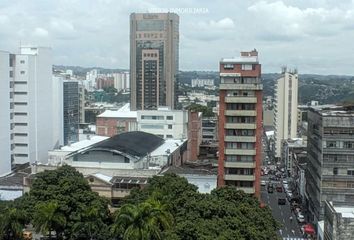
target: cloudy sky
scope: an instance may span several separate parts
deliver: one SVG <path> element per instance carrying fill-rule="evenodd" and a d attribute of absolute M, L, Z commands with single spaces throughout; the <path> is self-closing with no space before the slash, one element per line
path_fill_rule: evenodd
<path fill-rule="evenodd" d="M 137 0 L 0 0 L 0 50 L 16 52 L 20 43 L 49 46 L 53 48 L 54 64 L 88 66 L 98 66 L 110 68 L 129 68 L 129 13 L 134 12 L 147 12 L 157 9 L 177 9 L 180 19 L 180 70 L 217 70 L 219 58 L 237 56 L 240 51 L 256 48 L 259 52 L 264 72 L 279 72 L 282 65 L 298 68 L 300 73 L 339 74 L 354 75 L 354 0 L 237 0 L 198 1 L 194 0 L 161 0 L 155 1 Z M 198 13 L 187 13 L 189 9 L 195 9 Z"/>

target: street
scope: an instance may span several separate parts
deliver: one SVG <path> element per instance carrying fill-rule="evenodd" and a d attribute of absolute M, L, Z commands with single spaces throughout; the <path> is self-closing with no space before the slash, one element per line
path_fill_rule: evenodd
<path fill-rule="evenodd" d="M 282 192 L 277 192 L 275 189 L 273 193 L 268 193 L 266 186 L 262 186 L 261 193 L 261 198 L 264 203 L 271 208 L 273 217 L 282 225 L 278 233 L 284 240 L 299 240 L 305 239 L 302 234 L 300 229 L 300 225 L 297 221 L 295 214 L 291 212 L 290 207 L 288 200 L 286 200 L 286 205 L 278 205 L 278 198 L 286 198 L 286 195 L 283 190 Z M 265 180 L 268 185 L 268 181 L 269 176 L 262 176 L 262 180 Z M 280 184 L 280 181 L 270 181 L 274 184 Z M 291 221 L 290 216 L 293 216 Z"/>

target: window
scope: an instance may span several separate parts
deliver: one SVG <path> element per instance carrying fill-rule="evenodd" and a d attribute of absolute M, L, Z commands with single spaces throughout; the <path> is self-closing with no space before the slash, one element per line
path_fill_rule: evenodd
<path fill-rule="evenodd" d="M 167 116 L 166 119 L 169 120 L 173 120 L 173 116 Z"/>
<path fill-rule="evenodd" d="M 27 136 L 27 133 L 14 133 L 14 136 Z"/>
<path fill-rule="evenodd" d="M 27 116 L 27 113 L 21 112 L 15 112 L 14 115 L 17 116 Z"/>
<path fill-rule="evenodd" d="M 163 129 L 164 127 L 163 125 L 151 124 L 142 124 L 141 127 L 141 129 Z"/>
<path fill-rule="evenodd" d="M 28 157 L 28 154 L 14 154 L 15 157 Z"/>
<path fill-rule="evenodd" d="M 354 176 L 354 169 L 348 169 L 347 171 L 347 175 L 351 175 Z"/>
<path fill-rule="evenodd" d="M 25 71 L 20 71 L 20 74 L 23 75 L 25 74 Z"/>
<path fill-rule="evenodd" d="M 336 175 L 338 174 L 338 168 L 333 168 L 333 174 Z"/>
<path fill-rule="evenodd" d="M 326 143 L 326 147 L 329 148 L 336 148 L 336 141 L 327 141 Z"/>
<path fill-rule="evenodd" d="M 242 64 L 242 70 L 252 70 L 253 69 L 251 64 Z"/>
<path fill-rule="evenodd" d="M 17 146 L 18 147 L 27 147 L 28 145 L 29 144 L 21 143 L 17 143 L 16 142 L 15 147 Z"/>
<path fill-rule="evenodd" d="M 13 78 L 13 71 L 9 71 L 9 77 L 12 78 Z"/>
<path fill-rule="evenodd" d="M 173 138 L 173 136 L 171 135 L 166 135 L 166 138 Z"/>
<path fill-rule="evenodd" d="M 224 69 L 234 69 L 234 64 L 224 64 Z"/>
<path fill-rule="evenodd" d="M 25 64 L 25 60 L 20 60 L 20 64 Z"/>
<path fill-rule="evenodd" d="M 168 129 L 172 129 L 172 124 L 169 124 L 168 127 Z"/>

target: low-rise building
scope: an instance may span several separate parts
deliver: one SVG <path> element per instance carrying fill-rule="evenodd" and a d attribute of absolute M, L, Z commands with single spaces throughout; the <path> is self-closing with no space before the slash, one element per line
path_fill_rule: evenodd
<path fill-rule="evenodd" d="M 351 205 L 335 204 L 333 202 L 325 201 L 324 228 L 324 240 L 346 240 L 353 239 L 354 233 L 354 204 L 352 201 Z"/>
<path fill-rule="evenodd" d="M 107 110 L 97 116 L 96 121 L 96 131 L 97 135 L 111 137 L 117 134 L 125 132 L 133 131 L 137 131 L 137 111 L 130 111 L 129 103 L 124 105 L 124 106 L 117 110 Z"/>
<path fill-rule="evenodd" d="M 118 134 L 110 138 L 101 136 L 97 136 L 49 152 L 48 164 L 42 164 L 38 163 L 32 165 L 32 175 L 24 180 L 25 186 L 25 191 L 29 191 L 34 175 L 45 170 L 52 170 L 64 164 L 70 165 L 83 174 L 100 194 L 109 197 L 109 192 L 108 188 L 111 187 L 112 191 L 110 197 L 113 203 L 118 198 L 129 193 L 131 184 L 122 190 L 124 185 L 116 185 L 119 183 L 132 183 L 128 179 L 141 179 L 135 184 L 140 184 L 140 180 L 148 178 L 158 174 L 162 168 L 169 165 L 180 166 L 186 156 L 187 146 L 187 139 L 169 139 L 165 140 L 152 134 L 137 131 Z M 118 182 L 118 178 L 125 179 Z M 94 177 L 93 182 L 89 179 Z"/>

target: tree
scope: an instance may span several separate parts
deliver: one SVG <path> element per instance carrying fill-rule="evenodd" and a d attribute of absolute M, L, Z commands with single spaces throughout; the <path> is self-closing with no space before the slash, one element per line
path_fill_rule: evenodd
<path fill-rule="evenodd" d="M 261 208 L 259 202 L 256 198 L 236 189 L 235 187 L 225 187 L 214 190 L 209 194 L 202 194 L 197 191 L 197 187 L 189 183 L 186 179 L 173 174 L 168 174 L 164 176 L 156 176 L 151 179 L 148 186 L 141 190 L 135 189 L 132 194 L 124 200 L 131 204 L 136 203 L 140 204 L 148 199 L 152 197 L 156 199 L 166 206 L 167 211 L 171 213 L 174 219 L 174 223 L 172 227 L 161 232 L 165 239 L 179 240 L 212 239 L 220 239 L 224 240 L 243 239 L 261 240 L 268 239 L 278 239 L 276 232 L 279 225 L 272 216 L 269 207 Z"/>
<path fill-rule="evenodd" d="M 8 240 L 12 240 L 22 239 L 22 232 L 24 228 L 26 220 L 25 213 L 20 209 L 19 209 L 12 207 L 6 207 L 0 214 L 0 239 Z"/>
<path fill-rule="evenodd" d="M 171 214 L 166 210 L 166 206 L 161 204 L 159 201 L 150 199 L 146 201 L 137 205 L 129 204 L 124 205 L 119 211 L 116 216 L 112 229 L 115 235 L 122 236 L 124 240 L 156 240 L 162 239 L 162 231 L 171 228 L 172 223 L 173 219 Z"/>
<path fill-rule="evenodd" d="M 187 110 L 191 110 L 199 112 L 202 112 L 204 117 L 211 117 L 215 116 L 214 112 L 213 112 L 211 107 L 204 106 L 199 104 L 193 103 L 187 107 Z"/>
<path fill-rule="evenodd" d="M 101 240 L 109 239 L 110 236 L 108 227 L 103 221 L 104 217 L 105 219 L 104 213 L 100 212 L 100 207 L 98 206 L 92 205 L 85 209 L 82 213 L 80 217 L 81 221 L 76 222 L 73 227 L 73 234 L 75 237 L 75 239 L 88 239 L 92 240 L 97 239 L 103 239 Z"/>
<path fill-rule="evenodd" d="M 52 237 L 52 231 L 55 231 L 58 239 L 59 235 L 65 227 L 66 221 L 66 219 L 62 212 L 60 212 L 59 205 L 56 201 L 49 201 L 47 202 L 39 203 L 36 207 L 34 217 L 33 224 L 37 232 L 42 232 L 40 233 L 46 234 L 48 233 L 50 240 Z"/>
<path fill-rule="evenodd" d="M 101 221 L 106 224 L 110 222 L 110 216 L 108 208 L 108 201 L 92 191 L 87 181 L 82 174 L 75 170 L 75 168 L 65 165 L 55 170 L 38 173 L 31 187 L 29 194 L 33 201 L 37 203 L 52 201 L 58 202 L 58 211 L 62 213 L 65 217 L 66 226 L 63 230 L 62 237 L 67 238 L 77 236 L 78 233 L 74 231 L 73 227 L 78 225 L 77 223 L 82 223 L 88 219 L 81 215 L 89 208 L 93 206 L 97 208 L 97 210 L 100 214 L 98 216 L 97 221 Z"/>

